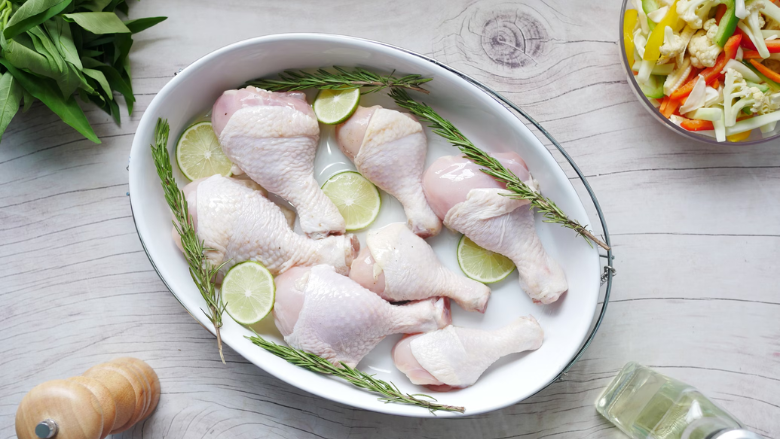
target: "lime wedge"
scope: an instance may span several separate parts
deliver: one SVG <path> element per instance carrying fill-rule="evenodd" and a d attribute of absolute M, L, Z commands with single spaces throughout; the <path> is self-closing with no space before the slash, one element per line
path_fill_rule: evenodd
<path fill-rule="evenodd" d="M 210 122 L 200 122 L 192 125 L 186 129 L 179 139 L 176 150 L 177 163 L 183 175 L 190 180 L 194 180 L 218 174 L 229 177 L 232 164 L 224 154 Z"/>
<path fill-rule="evenodd" d="M 321 90 L 318 94 L 313 104 L 313 109 L 319 121 L 325 124 L 332 125 L 340 123 L 349 118 L 354 112 L 358 106 L 360 99 L 360 90 L 356 88 L 347 90 Z"/>
<path fill-rule="evenodd" d="M 273 308 L 275 297 L 275 286 L 272 274 L 262 264 L 252 261 L 248 261 L 233 266 L 226 275 L 222 284 L 222 299 L 230 316 L 238 323 L 247 325 L 256 323 L 270 313 Z"/>
<path fill-rule="evenodd" d="M 482 248 L 463 235 L 458 244 L 457 251 L 457 257 L 460 268 L 466 276 L 474 280 L 484 283 L 494 283 L 504 279 L 515 270 L 515 264 L 508 258 L 504 256 Z"/>
<path fill-rule="evenodd" d="M 355 231 L 369 226 L 377 218 L 381 205 L 381 198 L 378 189 L 369 181 L 360 174 L 353 171 L 346 171 L 332 176 L 322 187 L 323 191 L 335 205 L 346 221 L 346 231 Z"/>

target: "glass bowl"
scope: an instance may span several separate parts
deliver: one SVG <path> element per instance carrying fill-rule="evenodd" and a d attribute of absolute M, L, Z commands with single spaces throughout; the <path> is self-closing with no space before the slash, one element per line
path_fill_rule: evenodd
<path fill-rule="evenodd" d="M 654 107 L 649 98 L 644 95 L 637 82 L 634 76 L 631 68 L 625 55 L 625 46 L 623 36 L 623 30 L 625 14 L 626 10 L 633 9 L 633 5 L 630 4 L 630 0 L 624 0 L 620 13 L 618 41 L 620 49 L 619 55 L 621 59 L 621 63 L 627 76 L 627 81 L 633 92 L 642 105 L 653 117 L 657 121 L 676 133 L 688 139 L 714 145 L 735 144 L 728 141 L 724 142 L 717 142 L 713 133 L 713 137 L 686 130 L 678 126 L 662 115 L 658 109 Z M 737 143 L 744 146 L 755 145 L 777 140 L 780 136 L 780 123 L 771 133 L 763 134 L 755 128 L 748 139 Z"/>

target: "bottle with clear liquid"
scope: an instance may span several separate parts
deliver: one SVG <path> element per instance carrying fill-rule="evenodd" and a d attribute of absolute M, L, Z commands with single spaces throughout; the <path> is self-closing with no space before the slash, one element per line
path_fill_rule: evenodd
<path fill-rule="evenodd" d="M 656 372 L 648 368 L 632 362 L 626 365 L 598 398 L 596 402 L 597 411 L 633 439 L 762 439 L 757 434 L 742 429 L 741 423 L 727 412 L 716 405 L 691 386 Z"/>

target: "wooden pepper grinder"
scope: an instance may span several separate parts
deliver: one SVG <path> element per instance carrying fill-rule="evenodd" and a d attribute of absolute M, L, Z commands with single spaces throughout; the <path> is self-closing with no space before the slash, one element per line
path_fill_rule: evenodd
<path fill-rule="evenodd" d="M 65 380 L 48 381 L 33 388 L 23 399 L 17 410 L 15 423 L 18 439 L 54 438 L 59 439 L 102 439 L 109 435 L 127 430 L 138 422 L 147 418 L 155 409 L 159 401 L 161 388 L 158 376 L 148 364 L 139 359 L 124 357 L 94 366 L 82 375 Z"/>

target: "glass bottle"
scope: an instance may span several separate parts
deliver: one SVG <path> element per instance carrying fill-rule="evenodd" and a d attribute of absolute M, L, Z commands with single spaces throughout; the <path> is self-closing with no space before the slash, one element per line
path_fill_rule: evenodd
<path fill-rule="evenodd" d="M 757 434 L 742 429 L 741 423 L 727 412 L 716 405 L 691 386 L 674 379 L 665 376 L 639 364 L 631 362 L 626 365 L 598 398 L 595 405 L 598 412 L 614 424 L 627 435 L 635 439 L 761 439 Z"/>

